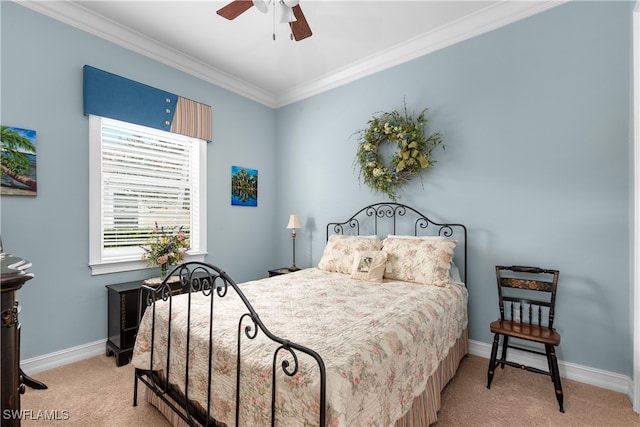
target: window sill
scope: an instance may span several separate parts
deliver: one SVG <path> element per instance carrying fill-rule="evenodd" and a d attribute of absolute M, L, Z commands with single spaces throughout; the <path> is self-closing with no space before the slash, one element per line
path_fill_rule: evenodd
<path fill-rule="evenodd" d="M 153 268 L 159 268 L 157 267 L 150 267 L 147 261 L 141 260 L 127 260 L 125 261 L 118 261 L 89 264 L 91 271 L 91 275 L 98 275 L 146 269 Z M 197 261 L 204 262 L 206 253 L 200 254 L 190 254 L 186 256 L 185 261 Z"/>

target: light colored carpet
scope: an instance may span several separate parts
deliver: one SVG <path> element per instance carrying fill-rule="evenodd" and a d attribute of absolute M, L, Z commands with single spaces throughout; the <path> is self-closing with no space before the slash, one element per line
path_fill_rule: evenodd
<path fill-rule="evenodd" d="M 633 412 L 631 402 L 625 394 L 619 393 L 562 378 L 565 413 L 560 413 L 552 381 L 550 377 L 529 372 L 510 367 L 496 370 L 490 390 L 486 388 L 488 359 L 475 356 L 467 356 L 462 362 L 456 375 L 443 391 L 442 408 L 433 427 L 472 426 L 525 426 L 538 427 L 547 426 L 570 427 L 617 427 L 640 426 L 640 415 Z"/>
<path fill-rule="evenodd" d="M 116 368 L 115 357 L 98 356 L 33 375 L 33 378 L 46 384 L 49 389 L 43 390 L 27 389 L 21 400 L 21 410 L 31 410 L 32 418 L 27 412 L 27 417 L 22 422 L 22 426 L 32 426 L 36 427 L 53 426 L 63 427 L 106 426 L 122 427 L 129 426 L 171 426 L 153 406 L 148 403 L 141 383 L 139 383 L 138 406 L 132 406 L 133 398 L 134 370 L 130 364 Z M 58 420 L 45 420 L 37 418 L 39 411 L 47 411 L 58 416 Z M 59 419 L 69 415 L 67 420 Z"/>
<path fill-rule="evenodd" d="M 633 412 L 631 403 L 626 395 L 569 380 L 563 379 L 565 414 L 559 413 L 551 378 L 508 367 L 497 371 L 490 390 L 486 388 L 486 374 L 488 359 L 468 355 L 462 362 L 456 376 L 444 390 L 439 420 L 432 427 L 471 426 L 510 426 L 613 427 L 640 426 L 640 415 Z M 133 368 L 129 365 L 117 368 L 113 357 L 99 356 L 37 374 L 33 377 L 47 384 L 48 390 L 34 390 L 28 388 L 21 401 L 22 409 L 31 411 L 34 417 L 41 411 L 56 411 L 61 419 L 67 410 L 68 419 L 48 421 L 41 419 L 24 419 L 22 426 L 57 426 L 61 427 L 82 426 L 169 426 L 166 420 L 146 401 L 143 391 L 139 392 L 138 407 L 132 407 L 133 383 Z"/>

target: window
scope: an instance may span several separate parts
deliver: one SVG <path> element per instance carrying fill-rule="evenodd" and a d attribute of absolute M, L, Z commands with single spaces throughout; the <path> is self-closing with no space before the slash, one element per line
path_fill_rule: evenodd
<path fill-rule="evenodd" d="M 141 259 L 143 252 L 142 246 L 149 237 L 156 224 L 169 229 L 180 225 L 190 238 L 190 249 L 187 253 L 189 259 L 203 260 L 206 253 L 206 141 L 198 139 L 92 115 L 90 119 L 90 266 L 94 275 L 99 274 L 147 268 L 147 262 Z"/>

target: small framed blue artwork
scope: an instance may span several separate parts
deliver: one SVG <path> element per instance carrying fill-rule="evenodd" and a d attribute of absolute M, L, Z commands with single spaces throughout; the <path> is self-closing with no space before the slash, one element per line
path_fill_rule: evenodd
<path fill-rule="evenodd" d="M 231 204 L 239 206 L 257 206 L 258 198 L 258 171 L 254 169 L 244 168 L 245 167 L 232 166 L 231 169 L 232 174 L 231 181 Z"/>
<path fill-rule="evenodd" d="M 0 126 L 1 164 L 1 177 L 0 194 L 9 195 L 36 196 L 37 192 L 36 167 L 36 131 L 16 127 Z"/>

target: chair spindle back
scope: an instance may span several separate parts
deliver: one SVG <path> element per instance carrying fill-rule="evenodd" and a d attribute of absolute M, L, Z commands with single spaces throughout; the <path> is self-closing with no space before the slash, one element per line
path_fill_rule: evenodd
<path fill-rule="evenodd" d="M 554 319 L 556 292 L 559 272 L 555 270 L 542 269 L 537 267 L 515 266 L 496 266 L 496 272 L 498 289 L 499 305 L 501 319 L 516 322 L 552 328 Z"/>

